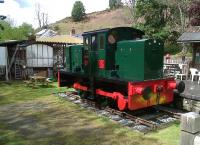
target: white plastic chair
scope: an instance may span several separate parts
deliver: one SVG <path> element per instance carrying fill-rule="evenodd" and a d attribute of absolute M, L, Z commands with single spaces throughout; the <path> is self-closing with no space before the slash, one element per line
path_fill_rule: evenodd
<path fill-rule="evenodd" d="M 199 76 L 199 73 L 197 69 L 195 68 L 190 68 L 191 75 L 192 77 L 191 81 L 193 82 L 195 76 Z"/>

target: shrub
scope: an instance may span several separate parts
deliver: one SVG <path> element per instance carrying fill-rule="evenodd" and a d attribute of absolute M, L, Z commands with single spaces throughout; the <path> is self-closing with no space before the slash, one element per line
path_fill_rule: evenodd
<path fill-rule="evenodd" d="M 121 0 L 109 0 L 109 5 L 110 9 L 113 9 L 118 8 L 122 6 L 122 4 Z"/>
<path fill-rule="evenodd" d="M 80 1 L 76 1 L 73 6 L 73 8 L 71 14 L 73 20 L 76 21 L 80 21 L 84 19 L 85 15 L 85 9 L 83 3 Z"/>

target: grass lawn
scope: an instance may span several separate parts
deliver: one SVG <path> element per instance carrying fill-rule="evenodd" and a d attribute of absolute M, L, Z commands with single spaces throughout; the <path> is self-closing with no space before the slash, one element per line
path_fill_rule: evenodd
<path fill-rule="evenodd" d="M 179 145 L 179 124 L 175 124 L 168 128 L 145 135 L 121 126 L 118 124 L 106 118 L 96 116 L 96 114 L 85 109 L 82 109 L 76 105 L 60 99 L 51 94 L 58 91 L 57 86 L 47 87 L 49 88 L 41 87 L 36 88 L 26 87 L 22 82 L 13 82 L 10 84 L 0 83 L 0 145 L 64 145 L 62 144 L 70 145 L 106 145 L 110 144 L 117 145 L 154 145 Z M 62 88 L 61 91 L 66 89 Z"/>

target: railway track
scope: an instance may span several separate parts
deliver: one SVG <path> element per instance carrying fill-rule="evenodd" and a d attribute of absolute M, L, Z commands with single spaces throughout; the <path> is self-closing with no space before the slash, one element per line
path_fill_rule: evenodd
<path fill-rule="evenodd" d="M 145 110 L 143 113 L 135 115 L 128 112 L 123 112 L 109 107 L 103 108 L 99 107 L 101 106 L 99 105 L 94 102 L 90 100 L 85 99 L 81 99 L 80 96 L 76 95 L 76 93 L 72 92 L 68 92 L 66 93 L 59 93 L 58 96 L 79 105 L 83 108 L 86 108 L 97 113 L 97 115 L 107 117 L 113 120 L 118 122 L 124 126 L 128 126 L 128 127 L 139 131 L 144 133 L 148 133 L 150 131 L 166 127 L 170 125 L 170 124 L 180 120 L 181 113 L 180 109 L 179 111 L 168 107 L 159 106 L 153 107 L 154 111 L 150 113 L 145 113 Z"/>

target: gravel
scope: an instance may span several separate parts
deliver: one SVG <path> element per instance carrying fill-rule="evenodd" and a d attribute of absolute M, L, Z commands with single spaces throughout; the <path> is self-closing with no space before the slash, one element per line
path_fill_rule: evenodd
<path fill-rule="evenodd" d="M 136 124 L 134 122 L 128 119 L 123 119 L 119 121 L 118 122 L 124 126 L 130 126 L 128 127 L 133 126 Z"/>
<path fill-rule="evenodd" d="M 171 117 L 165 116 L 161 118 L 156 119 L 159 120 L 160 122 L 167 123 L 172 122 L 177 120 L 178 119 Z"/>
<path fill-rule="evenodd" d="M 77 100 L 73 102 L 76 104 L 81 104 L 82 103 L 81 100 Z"/>
<path fill-rule="evenodd" d="M 99 114 L 101 116 L 109 117 L 111 114 L 108 112 L 104 110 L 101 110 Z"/>
<path fill-rule="evenodd" d="M 111 115 L 109 118 L 115 121 L 118 121 L 122 119 L 119 115 Z"/>
<path fill-rule="evenodd" d="M 67 97 L 67 94 L 65 93 L 59 93 L 58 95 L 63 98 Z"/>
<path fill-rule="evenodd" d="M 71 101 L 75 101 L 76 99 L 73 97 L 72 97 L 67 98 Z"/>
<path fill-rule="evenodd" d="M 145 132 L 149 130 L 149 127 L 148 127 L 144 125 L 137 125 L 131 128 L 135 129 L 133 130 L 137 130 L 141 132 Z"/>

